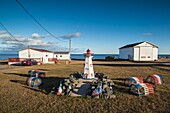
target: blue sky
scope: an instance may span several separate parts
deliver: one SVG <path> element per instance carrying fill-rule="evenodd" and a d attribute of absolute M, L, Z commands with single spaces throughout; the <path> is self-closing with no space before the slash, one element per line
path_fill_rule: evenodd
<path fill-rule="evenodd" d="M 148 41 L 159 46 L 159 54 L 170 54 L 170 0 L 18 0 L 46 29 L 59 38 L 59 40 L 51 36 L 38 25 L 21 7 L 15 0 L 0 0 L 0 21 L 21 43 L 15 42 L 4 30 L 0 25 L 0 53 L 15 53 L 19 50 L 27 47 L 27 46 L 47 49 L 53 51 L 68 51 L 68 39 L 72 37 L 72 53 L 81 53 L 85 51 L 88 47 L 95 53 L 111 53 L 116 54 L 121 46 L 142 41 Z"/>

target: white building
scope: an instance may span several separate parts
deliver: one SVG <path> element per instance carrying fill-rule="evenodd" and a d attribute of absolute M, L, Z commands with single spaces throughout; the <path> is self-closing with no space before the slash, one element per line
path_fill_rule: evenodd
<path fill-rule="evenodd" d="M 25 59 L 29 58 L 37 60 L 42 62 L 43 63 L 50 63 L 49 60 L 49 58 L 53 58 L 53 52 L 46 50 L 42 49 L 30 48 L 28 49 L 20 50 L 19 53 L 19 58 L 21 59 Z"/>
<path fill-rule="evenodd" d="M 132 44 L 126 45 L 120 48 L 119 49 L 119 58 L 122 59 L 127 59 L 135 61 L 153 61 L 158 60 L 158 46 L 155 45 L 151 43 L 147 42 L 143 41 L 145 42 L 141 42 Z"/>
<path fill-rule="evenodd" d="M 54 58 L 57 58 L 59 60 L 70 60 L 70 52 L 54 52 Z"/>
<path fill-rule="evenodd" d="M 54 53 L 50 51 L 42 49 L 30 48 L 22 50 L 19 51 L 19 58 L 21 59 L 25 59 L 29 58 L 34 59 L 38 61 L 41 61 L 43 63 L 53 63 L 57 61 L 55 60 L 70 60 L 70 53 L 68 52 L 56 52 Z"/>

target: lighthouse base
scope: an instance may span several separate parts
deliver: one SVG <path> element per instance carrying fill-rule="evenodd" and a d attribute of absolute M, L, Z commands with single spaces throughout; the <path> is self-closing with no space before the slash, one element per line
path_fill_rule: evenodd
<path fill-rule="evenodd" d="M 87 92 L 87 91 L 90 87 L 90 85 L 92 82 L 92 80 L 87 79 L 89 80 L 85 79 L 87 80 L 83 79 L 79 79 L 78 81 L 80 82 L 78 83 L 76 88 L 75 88 L 71 94 L 71 96 L 86 96 Z"/>
<path fill-rule="evenodd" d="M 93 77 L 88 77 L 84 74 L 82 74 L 82 78 L 86 80 L 93 80 L 94 78 L 95 77 L 91 78 Z"/>

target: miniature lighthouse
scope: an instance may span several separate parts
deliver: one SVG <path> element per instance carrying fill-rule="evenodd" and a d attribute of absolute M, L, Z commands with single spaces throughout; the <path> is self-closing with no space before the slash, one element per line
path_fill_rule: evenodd
<path fill-rule="evenodd" d="M 95 78 L 94 73 L 92 61 L 92 58 L 94 54 L 91 53 L 89 48 L 87 51 L 88 52 L 84 54 L 85 58 L 85 62 L 84 73 L 83 78 L 87 79 L 91 79 Z"/>

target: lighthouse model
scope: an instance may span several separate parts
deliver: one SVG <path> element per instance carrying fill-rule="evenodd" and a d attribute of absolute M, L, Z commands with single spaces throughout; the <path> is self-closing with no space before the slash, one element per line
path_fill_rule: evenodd
<path fill-rule="evenodd" d="M 92 61 L 92 58 L 94 54 L 91 53 L 89 48 L 87 51 L 88 52 L 84 54 L 85 58 L 85 64 L 83 78 L 86 79 L 91 79 L 95 78 L 94 73 Z"/>

